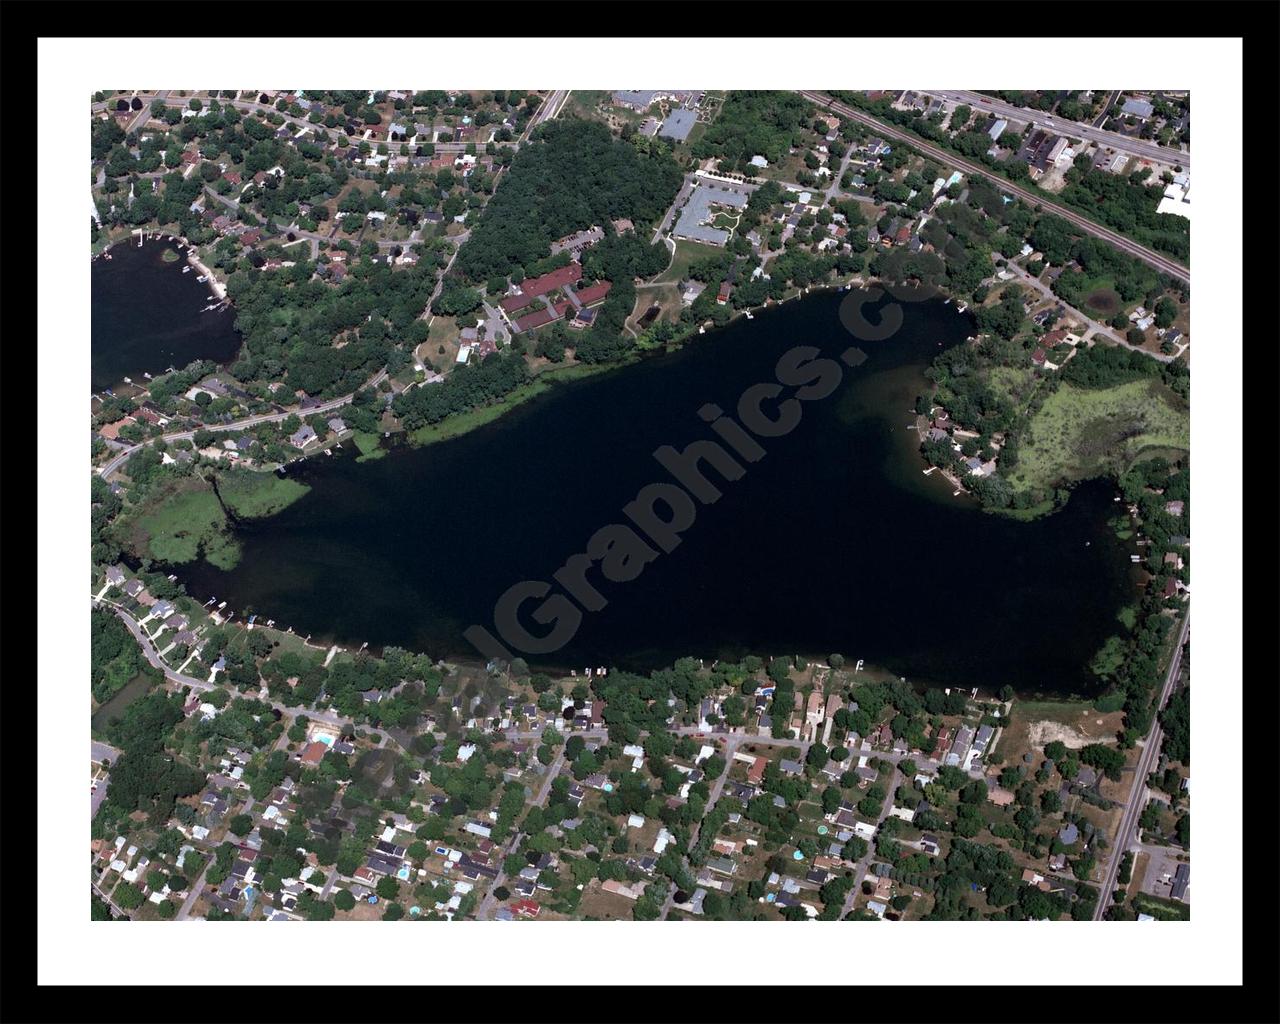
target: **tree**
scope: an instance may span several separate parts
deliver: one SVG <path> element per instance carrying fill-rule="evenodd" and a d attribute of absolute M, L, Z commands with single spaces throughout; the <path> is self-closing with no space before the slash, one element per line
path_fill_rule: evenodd
<path fill-rule="evenodd" d="M 393 876 L 384 876 L 376 882 L 375 890 L 380 899 L 393 900 L 399 896 L 400 890 L 399 882 Z"/>
<path fill-rule="evenodd" d="M 120 882 L 112 893 L 112 900 L 121 908 L 125 910 L 133 910 L 141 906 L 144 901 L 144 896 L 137 885 L 127 882 Z"/>
<path fill-rule="evenodd" d="M 352 911 L 356 904 L 356 900 L 354 896 L 350 891 L 344 889 L 337 892 L 334 897 L 334 904 L 337 909 L 346 912 Z"/>

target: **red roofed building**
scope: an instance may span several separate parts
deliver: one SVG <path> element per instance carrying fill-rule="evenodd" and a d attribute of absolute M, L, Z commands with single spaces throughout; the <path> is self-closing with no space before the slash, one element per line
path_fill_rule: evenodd
<path fill-rule="evenodd" d="M 98 431 L 103 438 L 111 440 L 115 440 L 118 436 L 120 429 L 129 424 L 135 422 L 133 416 L 126 416 L 121 419 L 103 426 Z"/>
<path fill-rule="evenodd" d="M 529 918 L 536 918 L 540 913 L 540 905 L 537 901 L 529 899 L 522 899 L 510 904 L 511 910 L 522 917 Z"/>
<path fill-rule="evenodd" d="M 316 741 L 309 744 L 303 751 L 300 756 L 300 761 L 305 764 L 315 765 L 321 761 L 328 749 L 324 743 Z"/>
<path fill-rule="evenodd" d="M 721 284 L 717 297 L 717 303 L 724 306 L 727 302 L 731 292 L 731 287 L 730 282 L 726 281 Z"/>
<path fill-rule="evenodd" d="M 552 311 L 544 308 L 520 318 L 512 324 L 517 333 L 537 328 L 562 318 L 572 306 L 568 300 L 562 300 L 553 306 Z"/>
<path fill-rule="evenodd" d="M 500 307 L 506 312 L 510 314 L 525 308 L 531 304 L 532 298 L 522 293 L 516 293 L 516 294 L 505 297 L 499 301 Z"/>
<path fill-rule="evenodd" d="M 515 312 L 531 304 L 533 299 L 558 290 L 579 280 L 582 274 L 582 268 L 579 263 L 573 262 L 567 266 L 537 277 L 527 279 L 522 283 L 516 293 L 501 300 L 499 304 L 507 313 Z"/>
<path fill-rule="evenodd" d="M 758 785 L 762 780 L 765 769 L 768 763 L 768 758 L 757 756 L 755 760 L 747 772 L 747 782 Z"/>
<path fill-rule="evenodd" d="M 603 300 L 611 289 L 612 285 L 610 281 L 601 281 L 576 292 L 577 297 L 582 306 L 589 306 Z"/>
<path fill-rule="evenodd" d="M 566 266 L 535 278 L 525 280 L 520 286 L 520 290 L 523 294 L 534 297 L 553 292 L 580 279 L 582 275 L 582 266 L 576 261 Z"/>

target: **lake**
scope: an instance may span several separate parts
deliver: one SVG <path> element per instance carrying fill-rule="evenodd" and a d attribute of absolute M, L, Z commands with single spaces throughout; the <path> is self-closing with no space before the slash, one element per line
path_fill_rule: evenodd
<path fill-rule="evenodd" d="M 200 270 L 194 267 L 183 273 L 188 264 L 184 253 L 177 243 L 160 240 L 146 241 L 140 248 L 135 240 L 117 244 L 108 249 L 112 259 L 102 257 L 92 260 L 91 369 L 92 390 L 97 393 L 120 383 L 125 376 L 141 381 L 144 371 L 158 376 L 171 366 L 179 369 L 196 360 L 209 359 L 223 365 L 232 361 L 241 347 L 241 337 L 234 327 L 235 313 L 229 306 L 203 311 L 205 307 L 218 301 L 208 284 L 199 282 Z M 165 252 L 176 254 L 179 258 L 167 263 Z"/>
<path fill-rule="evenodd" d="M 904 306 L 905 323 L 889 340 L 856 342 L 866 356 L 827 398 L 806 402 L 798 427 L 763 444 L 768 454 L 728 483 L 709 470 L 724 496 L 702 507 L 674 551 L 661 554 L 630 582 L 594 581 L 607 606 L 585 614 L 571 642 L 541 662 L 559 667 L 613 665 L 648 670 L 680 657 L 840 653 L 921 682 L 997 688 L 1007 683 L 1023 693 L 1087 693 L 1094 683 L 1086 664 L 1116 624 L 1116 612 L 1135 596 L 1127 548 L 1107 526 L 1114 491 L 1103 480 L 1079 486 L 1062 511 L 1026 523 L 983 513 L 935 475 L 924 477 L 912 411 L 929 359 L 972 332 L 972 320 L 936 299 Z M 277 516 L 237 527 L 244 556 L 231 572 L 200 563 L 174 569 L 198 601 L 215 595 L 242 613 L 255 612 L 316 638 L 477 657 L 461 632 L 475 622 L 494 630 L 494 604 L 507 588 L 522 580 L 545 580 L 607 523 L 628 523 L 621 510 L 645 485 L 672 479 L 651 453 L 715 436 L 696 413 L 708 401 L 732 412 L 746 387 L 772 379 L 781 353 L 803 343 L 836 357 L 853 342 L 838 317 L 842 295 L 828 291 L 757 313 L 671 352 L 553 389 L 484 427 L 450 441 L 357 464 L 354 451 L 295 464 L 288 472 L 312 485 L 310 493 Z"/>

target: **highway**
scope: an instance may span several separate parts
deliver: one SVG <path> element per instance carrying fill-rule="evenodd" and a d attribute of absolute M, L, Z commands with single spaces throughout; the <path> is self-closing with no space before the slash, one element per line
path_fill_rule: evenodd
<path fill-rule="evenodd" d="M 1082 230 L 1145 262 L 1161 273 L 1189 284 L 1189 270 L 1169 257 L 1161 255 L 1065 207 L 1057 205 L 1045 193 L 1034 193 L 1001 177 L 992 169 L 960 157 L 923 139 L 831 98 L 825 93 L 803 90 L 799 93 L 822 107 L 876 130 L 881 135 L 903 143 L 946 166 L 953 167 L 971 175 L 980 175 L 994 181 L 1001 191 L 1022 199 L 1033 207 L 1039 207 L 1061 217 Z"/>
<path fill-rule="evenodd" d="M 555 90 L 548 96 L 530 122 L 529 130 L 544 122 L 555 118 L 562 109 L 572 90 Z"/>
<path fill-rule="evenodd" d="M 976 110 L 994 114 L 1001 118 L 1031 123 L 1072 138 L 1080 138 L 1138 158 L 1190 170 L 1190 152 L 1162 146 L 1152 142 L 1131 138 L 1121 134 L 1028 108 L 1021 107 L 977 92 L 958 90 L 927 90 L 920 94 L 941 98 L 950 102 L 968 104 Z"/>
<path fill-rule="evenodd" d="M 1123 854 L 1133 841 L 1138 820 L 1146 804 L 1146 779 L 1156 761 L 1162 742 L 1162 734 L 1158 713 L 1165 705 L 1180 674 L 1182 654 L 1189 630 L 1189 610 L 1183 624 L 1157 704 L 1157 713 L 1134 770 L 1133 786 L 1111 849 L 1092 920 L 1101 920 L 1109 904 Z"/>

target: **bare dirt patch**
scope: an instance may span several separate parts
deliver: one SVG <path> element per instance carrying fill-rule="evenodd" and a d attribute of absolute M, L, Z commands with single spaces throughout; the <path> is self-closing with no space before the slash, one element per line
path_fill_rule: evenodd
<path fill-rule="evenodd" d="M 1080 749 L 1092 741 L 1089 737 L 1069 726 L 1062 723 L 1050 721 L 1041 721 L 1030 724 L 1028 735 L 1028 739 L 1032 747 L 1043 748 L 1047 743 L 1057 741 L 1072 749 Z"/>

